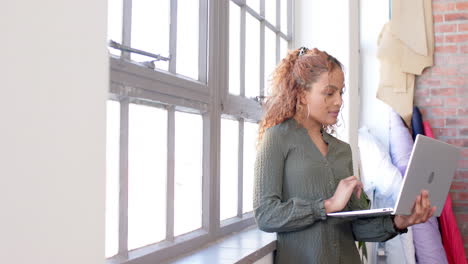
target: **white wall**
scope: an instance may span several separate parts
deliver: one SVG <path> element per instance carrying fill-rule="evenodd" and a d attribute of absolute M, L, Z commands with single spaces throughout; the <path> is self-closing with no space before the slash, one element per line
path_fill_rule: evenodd
<path fill-rule="evenodd" d="M 3 1 L 0 10 L 1 40 L 0 45 L 1 102 L 0 107 L 0 263 L 91 264 L 104 263 L 104 211 L 105 189 L 105 104 L 108 86 L 108 59 L 106 47 L 106 1 L 83 0 L 77 1 L 51 0 L 38 1 L 28 0 Z"/>
<path fill-rule="evenodd" d="M 304 46 L 311 48 L 315 47 L 321 50 L 325 50 L 342 62 L 344 66 L 346 91 L 344 98 L 344 108 L 342 114 L 344 119 L 347 120 L 338 130 L 338 137 L 341 139 L 350 143 L 353 149 L 354 167 L 357 168 L 358 157 L 357 152 L 357 132 L 359 112 L 359 96 L 358 92 L 359 60 L 358 52 L 359 48 L 358 7 L 358 0 L 345 1 L 339 0 L 296 0 L 294 3 L 294 10 L 295 14 L 293 48 Z M 358 172 L 355 168 L 356 176 Z"/>

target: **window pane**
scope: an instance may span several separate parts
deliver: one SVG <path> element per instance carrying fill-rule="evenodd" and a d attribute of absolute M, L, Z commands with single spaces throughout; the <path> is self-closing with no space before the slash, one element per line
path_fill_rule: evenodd
<path fill-rule="evenodd" d="M 247 212 L 252 211 L 253 207 L 253 189 L 254 171 L 254 167 L 256 155 L 256 142 L 258 126 L 257 124 L 249 122 L 244 122 L 244 142 L 243 165 L 243 213 Z"/>
<path fill-rule="evenodd" d="M 189 232 L 200 228 L 202 224 L 202 163 L 203 141 L 203 131 L 202 118 L 200 115 L 175 112 L 175 200 L 174 211 L 175 215 L 174 232 L 175 236 Z"/>
<path fill-rule="evenodd" d="M 132 24 L 131 35 L 132 47 L 152 53 L 162 55 L 160 56 L 169 57 L 169 52 L 170 4 L 170 0 L 160 0 L 156 1 L 150 0 L 132 0 Z M 152 58 L 136 54 L 131 55 L 132 60 L 141 62 L 155 60 Z M 168 70 L 168 62 L 161 62 L 155 62 L 157 68 Z"/>
<path fill-rule="evenodd" d="M 272 24 L 272 25 L 276 26 L 276 0 L 265 0 L 265 14 L 266 20 Z"/>
<path fill-rule="evenodd" d="M 265 77 L 264 75 L 265 81 L 265 94 L 269 96 L 270 88 L 270 81 L 272 76 L 271 75 L 275 68 L 276 64 L 276 34 L 272 31 L 266 27 L 265 32 Z"/>
<path fill-rule="evenodd" d="M 108 0 L 108 40 L 113 40 L 119 43 L 122 43 L 122 23 L 123 15 L 123 0 Z M 109 48 L 109 50 L 112 54 L 119 55 L 121 54 L 120 50 Z"/>
<path fill-rule="evenodd" d="M 260 12 L 260 1 L 262 0 L 247 0 L 246 2 L 248 6 L 254 10 L 259 14 Z"/>
<path fill-rule="evenodd" d="M 288 51 L 288 43 L 285 39 L 281 38 L 280 39 L 280 61 L 287 55 Z"/>
<path fill-rule="evenodd" d="M 199 0 L 178 0 L 177 9 L 178 14 L 177 19 L 177 72 L 178 73 L 192 78 L 198 80 L 199 42 Z"/>
<path fill-rule="evenodd" d="M 241 14 L 240 11 L 240 7 L 230 1 L 229 32 L 229 91 L 231 94 L 238 95 L 240 94 L 240 18 Z"/>
<path fill-rule="evenodd" d="M 237 215 L 238 185 L 238 136 L 239 126 L 238 121 L 234 121 L 229 119 L 221 119 L 221 147 L 220 170 L 221 174 L 220 181 L 220 220 L 222 220 L 233 217 Z"/>
<path fill-rule="evenodd" d="M 118 102 L 109 100 L 107 103 L 107 118 L 106 141 L 106 222 L 106 241 L 105 254 L 106 258 L 114 256 L 118 253 L 118 234 L 119 226 L 118 228 L 119 202 L 119 168 L 120 124 L 120 103 Z"/>
<path fill-rule="evenodd" d="M 245 63 L 246 61 L 245 70 L 245 96 L 249 98 L 254 97 L 259 95 L 260 77 L 260 25 L 259 21 L 252 16 L 248 14 L 246 16 L 246 46 Z"/>
<path fill-rule="evenodd" d="M 129 113 L 129 161 L 128 222 L 128 246 L 129 250 L 160 241 L 165 238 L 166 228 L 166 177 L 167 173 L 166 169 L 167 165 L 167 111 L 152 107 L 130 104 Z"/>
<path fill-rule="evenodd" d="M 281 24 L 281 31 L 286 34 L 289 34 L 287 25 L 288 20 L 287 13 L 287 5 L 289 0 L 281 0 L 280 3 L 281 3 L 280 6 Z"/>

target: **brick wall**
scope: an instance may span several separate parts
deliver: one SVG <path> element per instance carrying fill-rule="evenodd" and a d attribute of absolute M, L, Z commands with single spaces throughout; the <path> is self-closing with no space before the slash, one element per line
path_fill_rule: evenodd
<path fill-rule="evenodd" d="M 425 119 L 429 121 L 433 128 L 435 137 L 444 141 L 463 147 L 463 152 L 459 167 L 450 191 L 459 229 L 462 234 L 465 248 L 468 257 L 468 1 L 442 0 L 433 0 L 433 10 L 435 37 L 435 63 L 433 67 L 426 69 L 416 82 L 415 104 L 420 107 Z"/>

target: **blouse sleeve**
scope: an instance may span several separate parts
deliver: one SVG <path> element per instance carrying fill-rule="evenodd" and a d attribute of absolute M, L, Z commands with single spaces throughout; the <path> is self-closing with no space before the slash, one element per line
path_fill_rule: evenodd
<path fill-rule="evenodd" d="M 381 217 L 364 218 L 360 218 L 352 221 L 352 225 L 354 237 L 356 241 L 377 242 L 381 242 L 386 241 L 394 237 L 400 233 L 405 233 L 407 229 L 401 232 L 395 230 L 393 222 L 393 216 L 379 216 Z"/>
<path fill-rule="evenodd" d="M 282 146 L 282 138 L 281 131 L 275 128 L 271 128 L 264 132 L 263 139 L 259 146 L 255 163 L 254 202 L 254 213 L 259 229 L 268 232 L 286 232 L 304 229 L 317 221 L 326 219 L 326 213 L 323 199 L 313 200 L 306 200 L 298 198 L 293 198 L 283 201 L 282 194 L 282 186 L 286 151 Z"/>
<path fill-rule="evenodd" d="M 378 217 L 364 218 L 359 218 L 352 221 L 352 227 L 354 236 L 356 241 L 377 242 L 381 242 L 386 241 L 394 237 L 400 233 L 406 233 L 407 229 L 400 231 L 395 230 L 393 222 L 393 216 L 382 216 Z M 367 196 L 363 189 L 360 199 L 357 199 L 353 194 L 347 206 L 352 210 L 364 210 L 370 208 L 370 201 Z M 348 170 L 350 171 L 350 175 L 353 175 L 353 169 L 352 158 L 351 159 L 348 165 Z M 352 157 L 351 151 L 349 148 L 350 157 Z"/>

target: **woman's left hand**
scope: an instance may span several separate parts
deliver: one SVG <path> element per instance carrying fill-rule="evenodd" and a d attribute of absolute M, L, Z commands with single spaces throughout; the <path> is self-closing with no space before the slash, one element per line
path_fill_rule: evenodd
<path fill-rule="evenodd" d="M 395 226 L 399 229 L 404 229 L 412 225 L 426 222 L 434 213 L 437 207 L 431 207 L 429 197 L 429 193 L 425 190 L 423 190 L 416 200 L 411 215 L 399 215 L 395 216 L 394 221 Z"/>

